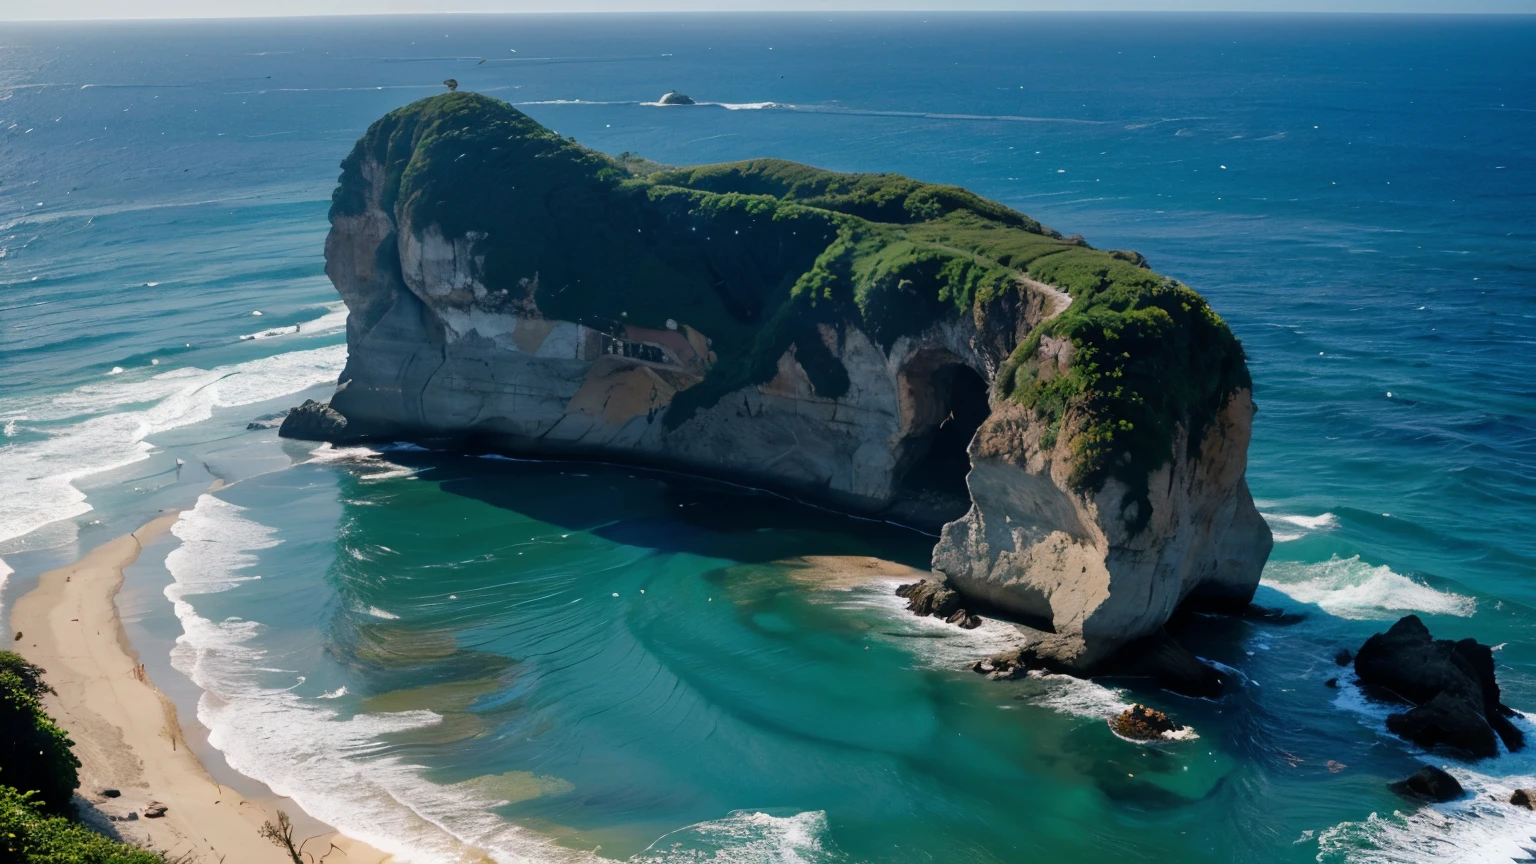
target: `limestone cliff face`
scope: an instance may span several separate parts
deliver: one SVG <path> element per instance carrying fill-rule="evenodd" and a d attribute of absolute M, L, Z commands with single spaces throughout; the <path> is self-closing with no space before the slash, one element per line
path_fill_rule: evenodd
<path fill-rule="evenodd" d="M 681 323 L 674 329 L 623 325 L 614 332 L 545 316 L 531 300 L 509 306 L 488 300 L 472 237 L 445 237 L 437 225 L 420 226 L 385 210 L 379 186 L 372 184 L 367 207 L 359 215 L 335 216 L 326 246 L 327 272 L 349 309 L 349 359 L 331 406 L 346 417 L 350 436 L 377 438 L 420 436 L 473 440 L 483 446 L 550 455 L 619 458 L 767 485 L 856 510 L 894 515 L 936 529 L 965 504 L 902 486 L 950 412 L 944 375 L 962 367 L 988 380 L 1011 345 L 1037 321 L 1047 302 L 999 304 L 993 345 L 971 320 L 945 321 L 882 350 L 862 329 L 821 327 L 820 340 L 848 372 L 849 390 L 837 399 L 818 396 L 792 347 L 780 356 L 772 380 L 735 391 L 673 429 L 660 421 L 677 393 L 699 383 L 712 366 L 712 336 Z M 380 165 L 364 162 L 363 176 L 382 176 Z"/>
<path fill-rule="evenodd" d="M 1103 253 L 965 191 L 884 175 L 841 175 L 773 160 L 644 174 L 554 135 L 503 103 L 460 92 L 408 106 L 375 124 L 344 164 L 326 247 L 327 272 L 348 308 L 349 359 L 331 404 L 348 439 L 435 439 L 518 453 L 628 461 L 753 483 L 940 531 L 933 563 L 960 591 L 1056 632 L 1063 664 L 1087 671 L 1127 642 L 1158 631 L 1180 603 L 1247 604 L 1272 543 L 1244 482 L 1253 407 L 1241 346 L 1198 294 L 1153 272 L 1134 253 Z M 1095 376 L 1114 372 L 1113 392 Z"/>
<path fill-rule="evenodd" d="M 1191 600 L 1207 607 L 1240 609 L 1250 601 L 1273 542 L 1270 530 L 1256 509 L 1245 481 L 1246 456 L 1254 409 L 1248 389 L 1235 394 L 1192 453 L 1184 429 L 1176 438 L 1173 457 L 1149 477 L 1151 517 L 1138 532 L 1125 516 L 1145 504 L 1129 499 L 1127 486 L 1113 479 L 1091 495 L 1073 491 L 1066 477 L 1070 460 L 1065 443 L 1042 449 L 1042 425 L 1015 405 L 993 412 L 970 445 L 973 467 L 968 479 L 973 505 L 963 517 L 945 526 L 932 563 L 960 590 L 1066 636 L 1053 646 L 1054 659 L 1071 668 L 1092 669 L 1125 643 L 1157 632 L 1180 604 Z"/>

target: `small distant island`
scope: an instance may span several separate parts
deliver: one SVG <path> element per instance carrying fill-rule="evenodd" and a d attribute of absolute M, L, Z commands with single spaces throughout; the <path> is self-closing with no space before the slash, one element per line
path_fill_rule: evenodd
<path fill-rule="evenodd" d="M 1027 661 L 1080 674 L 1105 669 L 1119 657 L 1156 658 L 1183 691 L 1208 692 L 1220 675 L 1171 642 L 1161 629 L 1177 607 L 1240 611 L 1248 606 L 1273 540 L 1244 482 L 1253 407 L 1248 369 L 1240 342 L 1197 292 L 1151 270 L 1136 252 L 1100 250 L 964 189 L 887 174 L 842 174 L 773 158 L 677 169 L 625 154 L 617 160 L 557 135 L 501 100 L 458 91 L 412 103 L 375 122 L 343 163 L 326 246 L 327 272 L 349 309 L 348 363 L 331 404 L 308 404 L 284 421 L 284 435 L 340 441 L 401 438 L 535 455 L 613 459 L 750 483 L 938 532 L 931 597 L 953 591 L 960 623 L 980 609 L 1007 614 L 1041 630 Z M 662 104 L 691 102 L 670 92 Z"/>
<path fill-rule="evenodd" d="M 675 91 L 670 91 L 658 99 L 656 104 L 665 106 L 682 105 L 696 105 L 695 101 L 688 96 Z"/>

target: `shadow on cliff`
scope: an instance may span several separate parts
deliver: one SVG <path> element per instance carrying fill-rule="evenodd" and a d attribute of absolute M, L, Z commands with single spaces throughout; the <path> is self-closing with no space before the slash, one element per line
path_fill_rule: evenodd
<path fill-rule="evenodd" d="M 750 563 L 813 555 L 855 555 L 876 557 L 927 570 L 936 538 L 912 529 L 885 522 L 855 517 L 796 501 L 774 493 L 685 475 L 591 462 L 517 460 L 431 453 L 395 453 L 388 458 L 395 463 L 433 469 L 425 475 L 439 483 L 442 490 L 563 528 L 584 531 L 615 543 L 673 553 L 686 553 Z"/>

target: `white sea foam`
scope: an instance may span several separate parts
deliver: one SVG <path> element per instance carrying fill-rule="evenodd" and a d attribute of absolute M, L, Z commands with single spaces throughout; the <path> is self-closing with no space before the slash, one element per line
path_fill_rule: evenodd
<path fill-rule="evenodd" d="M 311 461 L 323 463 L 349 463 L 383 470 L 359 474 L 358 478 L 365 482 L 376 482 L 382 480 L 413 476 L 420 470 L 392 463 L 382 458 L 383 453 L 387 448 L 376 449 L 364 446 L 342 447 L 335 447 L 329 443 L 325 443 L 311 451 Z"/>
<path fill-rule="evenodd" d="M 293 325 L 265 330 L 255 333 L 239 336 L 242 341 L 258 340 L 290 335 L 303 334 L 307 336 L 318 335 L 335 332 L 345 328 L 348 316 L 348 311 L 343 303 L 333 303 L 326 306 L 326 313 L 312 320 Z"/>
<path fill-rule="evenodd" d="M 1337 517 L 1331 513 L 1326 512 L 1317 516 L 1260 514 L 1269 520 L 1276 520 L 1312 530 L 1325 530 L 1335 528 L 1338 523 Z"/>
<path fill-rule="evenodd" d="M 18 537 L 50 523 L 78 516 L 92 509 L 73 481 L 145 459 L 153 449 L 145 437 L 208 419 L 216 409 L 258 403 L 334 380 L 345 362 L 346 346 L 337 345 L 292 352 L 207 370 L 190 367 L 166 371 L 141 380 L 109 379 L 48 398 L 0 399 L 0 419 L 27 418 L 30 431 L 44 432 L 48 438 L 14 444 L 6 450 L 7 471 L 0 472 L 0 499 L 8 503 L 0 512 L 0 541 Z"/>
<path fill-rule="evenodd" d="M 984 616 L 979 627 L 967 630 L 931 616 L 915 616 L 904 607 L 907 601 L 893 592 L 900 580 L 880 578 L 846 592 L 829 592 L 827 597 L 841 608 L 852 610 L 872 610 L 883 620 L 886 640 L 914 653 L 920 665 L 929 668 L 957 669 L 968 665 L 979 659 L 1018 647 L 1026 641 L 1026 634 L 1013 624 Z"/>
<path fill-rule="evenodd" d="M 1266 566 L 1261 583 L 1303 603 L 1315 604 L 1330 614 L 1341 618 L 1361 620 L 1396 618 L 1406 613 L 1417 612 L 1465 617 L 1472 615 L 1476 605 L 1472 598 L 1449 592 L 1440 591 L 1408 577 L 1396 573 L 1385 566 L 1374 566 L 1361 561 L 1358 555 L 1343 560 L 1335 556 L 1326 562 L 1308 563 L 1289 561 L 1272 561 Z"/>
<path fill-rule="evenodd" d="M 4 588 L 9 577 L 15 571 L 2 559 L 0 559 L 0 600 L 3 600 L 3 596 Z M 4 619 L 4 604 L 0 602 L 0 619 Z"/>
<path fill-rule="evenodd" d="M 824 811 L 811 811 L 780 817 L 761 812 L 742 810 L 729 814 L 726 818 L 698 823 L 663 836 L 644 851 L 629 860 L 637 864 L 664 864 L 706 861 L 729 864 L 828 864 L 847 860 L 846 856 L 830 844 L 827 815 Z"/>
<path fill-rule="evenodd" d="M 1288 542 L 1298 540 L 1314 532 L 1331 530 L 1337 527 L 1338 521 L 1334 514 L 1326 512 L 1316 516 L 1297 515 L 1262 512 L 1261 515 L 1271 528 L 1275 542 Z"/>
<path fill-rule="evenodd" d="M 759 110 L 773 108 L 792 108 L 796 106 L 770 102 L 738 103 L 708 102 L 701 101 L 689 106 L 672 105 L 659 102 L 642 102 L 638 104 L 647 107 L 679 108 L 684 107 L 718 107 L 730 110 Z M 581 100 L 572 100 L 563 104 L 577 104 Z M 593 103 L 580 103 L 584 104 L 595 104 Z"/>
<path fill-rule="evenodd" d="M 335 699 L 345 695 L 348 693 L 348 688 L 344 685 L 335 690 L 325 692 L 317 698 L 322 699 Z"/>
<path fill-rule="evenodd" d="M 1500 757 L 1469 764 L 1427 754 L 1385 731 L 1385 718 L 1394 708 L 1366 699 L 1355 684 L 1342 681 L 1334 705 L 1359 716 L 1362 723 L 1403 748 L 1422 755 L 1454 776 L 1468 794 L 1461 800 L 1417 808 L 1407 804 L 1389 814 L 1371 813 L 1364 819 L 1344 822 L 1318 832 L 1318 862 L 1360 864 L 1453 864 L 1519 860 L 1530 856 L 1523 850 L 1536 845 L 1536 813 L 1506 804 L 1515 789 L 1536 787 L 1536 755 L 1529 750 L 1511 754 L 1501 748 Z M 1513 720 L 1529 739 L 1536 731 L 1528 716 L 1522 714 Z"/>
<path fill-rule="evenodd" d="M 1028 674 L 1028 681 L 1024 698 L 1031 704 L 1071 716 L 1107 721 L 1132 708 L 1132 703 L 1125 700 L 1123 691 L 1105 687 L 1094 682 L 1070 676 L 1033 671 Z M 1196 740 L 1200 737 L 1192 727 L 1186 726 L 1180 730 L 1163 734 L 1163 739 L 1170 741 Z M 1144 744 L 1148 742 L 1122 737 L 1111 730 L 1111 734 L 1133 743 Z"/>
<path fill-rule="evenodd" d="M 384 610 L 376 606 L 370 606 L 366 611 L 371 616 L 383 620 L 398 620 L 399 616 Z"/>
<path fill-rule="evenodd" d="M 1038 691 L 1026 699 L 1032 704 L 1049 708 L 1063 714 L 1092 719 L 1106 719 L 1119 715 L 1133 706 L 1123 698 L 1122 691 L 1108 688 L 1090 681 L 1070 676 L 1034 671 L 1027 676 L 1033 682 L 1037 682 Z"/>
<path fill-rule="evenodd" d="M 468 862 L 489 859 L 498 862 L 594 861 L 594 857 L 562 848 L 503 820 L 490 809 L 497 803 L 461 786 L 445 786 L 426 781 L 421 768 L 380 752 L 382 735 L 437 724 L 442 717 L 427 710 L 345 717 L 287 690 L 265 686 L 260 679 L 265 653 L 259 642 L 263 624 L 231 618 L 217 623 L 201 617 L 193 606 L 196 595 L 237 588 L 242 582 L 257 578 L 258 552 L 280 543 L 273 530 L 249 518 L 243 509 L 206 494 L 171 529 L 183 543 L 165 559 L 174 581 L 166 590 L 184 630 L 172 652 L 172 664 L 205 691 L 198 704 L 198 717 L 210 731 L 209 742 L 223 752 L 231 767 L 270 786 L 278 794 L 293 798 L 306 812 L 405 861 Z"/>

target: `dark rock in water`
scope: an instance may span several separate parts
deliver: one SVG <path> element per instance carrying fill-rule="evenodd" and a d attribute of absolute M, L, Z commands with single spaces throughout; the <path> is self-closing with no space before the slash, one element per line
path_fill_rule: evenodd
<path fill-rule="evenodd" d="M 1401 795 L 1407 797 L 1439 803 L 1461 799 L 1465 793 L 1459 782 L 1453 777 L 1441 769 L 1426 765 L 1413 775 L 1405 780 L 1390 784 L 1389 788 Z"/>
<path fill-rule="evenodd" d="M 1523 734 L 1509 719 L 1515 712 L 1501 704 L 1491 649 L 1472 640 L 1434 640 L 1418 616 L 1404 616 L 1385 633 L 1373 634 L 1353 659 L 1357 675 L 1369 696 L 1414 705 L 1406 712 L 1390 715 L 1386 723 L 1390 731 L 1424 747 L 1448 747 L 1481 759 L 1497 755 L 1499 738 L 1512 752 L 1524 746 Z"/>
<path fill-rule="evenodd" d="M 960 610 L 961 597 L 943 583 L 926 579 L 915 583 L 911 583 L 899 586 L 896 590 L 896 595 L 908 599 L 907 609 L 919 616 L 931 615 L 947 619 Z"/>
<path fill-rule="evenodd" d="M 1334 658 L 1336 664 L 1342 667 L 1347 666 L 1354 660 L 1354 654 L 1349 648 L 1340 648 Z"/>
<path fill-rule="evenodd" d="M 1509 799 L 1510 804 L 1526 808 L 1527 809 L 1536 810 L 1536 792 L 1524 789 L 1516 789 Z"/>
<path fill-rule="evenodd" d="M 946 619 L 946 623 L 955 624 L 964 629 L 974 629 L 980 626 L 981 620 L 978 616 L 970 614 L 963 608 L 956 611 Z"/>
<path fill-rule="evenodd" d="M 669 91 L 657 100 L 659 105 L 694 105 L 696 102 L 686 95 L 673 91 Z"/>
<path fill-rule="evenodd" d="M 346 438 L 347 419 L 327 404 L 312 400 L 307 400 L 300 406 L 291 410 L 283 420 L 279 429 L 279 437 L 303 440 L 335 442 Z"/>
<path fill-rule="evenodd" d="M 1200 698 L 1215 698 L 1221 695 L 1225 677 L 1221 672 L 1196 657 L 1161 630 L 1131 643 L 1096 666 L 1096 674 L 1152 679 L 1159 687 L 1178 694 Z M 1082 648 L 1081 641 L 1061 634 L 1043 634 L 1040 638 L 1021 648 L 994 656 L 971 666 L 972 670 L 994 679 L 1008 679 L 1020 677 L 1030 671 L 1082 676 L 1082 671 L 1075 661 L 1074 653 Z"/>
<path fill-rule="evenodd" d="M 104 789 L 101 794 L 105 797 L 110 798 L 115 798 L 120 797 L 121 793 L 119 789 Z"/>
<path fill-rule="evenodd" d="M 1329 688 L 1336 689 L 1338 686 L 1338 677 L 1328 679 L 1324 682 L 1324 686 Z"/>
<path fill-rule="evenodd" d="M 974 629 L 980 625 L 981 619 L 961 607 L 962 597 L 941 581 L 924 580 L 899 586 L 896 590 L 896 595 L 908 599 L 907 609 L 920 616 L 930 615 L 943 619 L 948 623 L 957 625 L 964 629 Z"/>
<path fill-rule="evenodd" d="M 1012 680 L 1025 677 L 1030 670 L 1020 662 L 1019 652 L 1008 652 L 973 663 L 969 668 L 976 673 L 985 675 L 991 680 Z"/>
<path fill-rule="evenodd" d="M 1163 739 L 1168 733 L 1182 731 L 1185 727 L 1173 721 L 1164 713 L 1137 703 L 1109 721 L 1111 728 L 1120 736 L 1139 741 Z"/>

